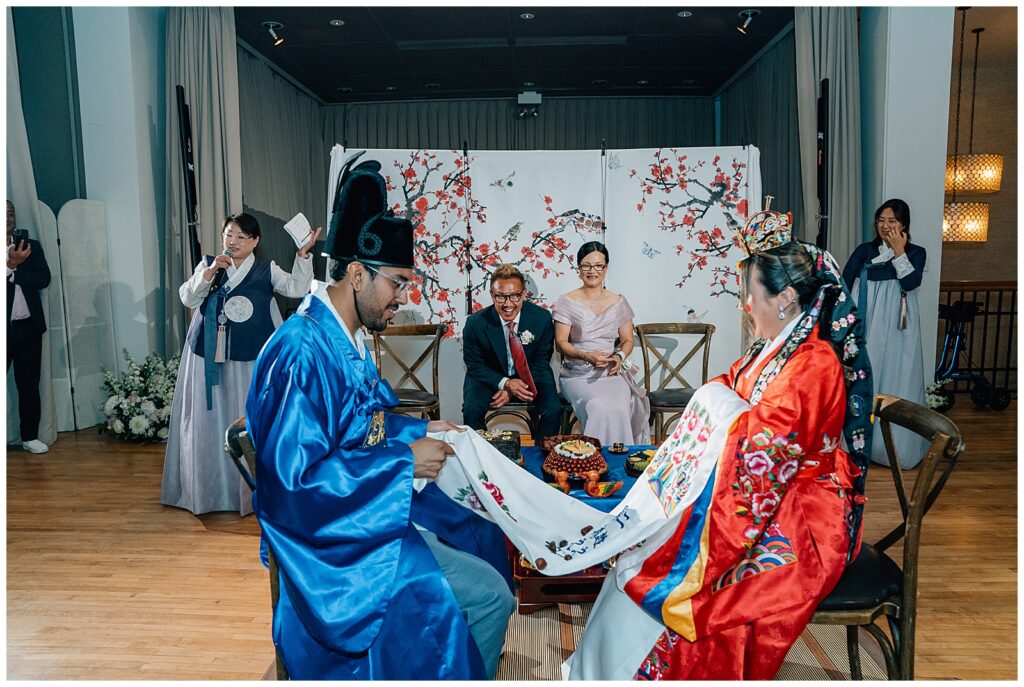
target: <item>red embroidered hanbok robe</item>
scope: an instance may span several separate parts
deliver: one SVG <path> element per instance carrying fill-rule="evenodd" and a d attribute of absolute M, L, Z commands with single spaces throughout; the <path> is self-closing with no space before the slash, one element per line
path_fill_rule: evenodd
<path fill-rule="evenodd" d="M 796 348 L 777 375 L 755 394 L 755 387 L 762 372 L 786 358 L 772 354 L 760 363 L 744 358 L 715 380 L 734 389 L 745 400 L 755 399 L 754 405 L 736 420 L 715 475 L 709 501 L 692 505 L 673 536 L 645 561 L 639 573 L 627 582 L 623 591 L 655 618 L 658 609 L 667 628 L 638 669 L 636 679 L 772 679 L 821 600 L 831 591 L 843 571 L 850 546 L 847 524 L 853 499 L 851 480 L 857 469 L 840 446 L 846 400 L 842 366 L 829 343 L 818 338 L 817 325 L 805 341 Z"/>

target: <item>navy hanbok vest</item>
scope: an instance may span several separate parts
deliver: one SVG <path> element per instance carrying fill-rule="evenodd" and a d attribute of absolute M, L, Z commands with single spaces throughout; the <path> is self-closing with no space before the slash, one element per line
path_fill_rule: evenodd
<path fill-rule="evenodd" d="M 270 315 L 270 302 L 273 297 L 273 287 L 271 281 L 270 261 L 256 260 L 244 279 L 221 298 L 212 290 L 200 306 L 198 315 L 193 318 L 187 336 L 187 343 L 196 355 L 205 358 L 204 349 L 205 315 L 212 302 L 216 304 L 216 316 L 220 316 L 225 301 L 237 296 L 245 296 L 253 305 L 252 315 L 245 322 L 235 322 L 230 319 L 226 321 L 227 337 L 226 356 L 228 360 L 241 361 L 254 361 L 262 347 L 274 332 L 274 324 Z M 213 256 L 204 256 L 204 264 L 208 266 L 213 262 Z"/>

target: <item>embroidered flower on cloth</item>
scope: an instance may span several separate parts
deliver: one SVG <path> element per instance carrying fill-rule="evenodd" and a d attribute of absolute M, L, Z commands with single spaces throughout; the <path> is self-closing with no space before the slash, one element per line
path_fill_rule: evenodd
<path fill-rule="evenodd" d="M 534 341 L 535 337 L 532 332 L 528 330 L 524 330 L 518 335 L 523 345 L 528 345 Z"/>

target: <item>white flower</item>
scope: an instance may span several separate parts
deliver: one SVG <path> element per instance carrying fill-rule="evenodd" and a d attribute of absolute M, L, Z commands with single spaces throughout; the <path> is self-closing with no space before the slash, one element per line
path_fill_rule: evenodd
<path fill-rule="evenodd" d="M 159 439 L 165 440 L 168 438 L 169 432 L 167 427 L 163 427 L 158 430 L 157 435 Z"/>
<path fill-rule="evenodd" d="M 532 332 L 525 330 L 521 332 L 519 337 L 523 345 L 529 345 L 535 338 Z"/>
<path fill-rule="evenodd" d="M 123 423 L 120 419 L 114 418 L 109 423 L 110 429 L 116 434 L 122 434 L 125 428 Z"/>
<path fill-rule="evenodd" d="M 120 396 L 116 395 L 111 395 L 107 400 L 103 408 L 106 415 L 108 416 L 112 414 L 116 406 L 120 404 L 122 400 Z"/>
<path fill-rule="evenodd" d="M 157 410 L 155 404 L 150 400 L 146 399 L 141 402 L 140 407 L 140 411 L 145 415 L 151 418 L 155 416 Z"/>
<path fill-rule="evenodd" d="M 135 415 L 129 421 L 129 428 L 133 434 L 142 434 L 149 428 L 150 424 L 148 420 L 142 415 Z"/>

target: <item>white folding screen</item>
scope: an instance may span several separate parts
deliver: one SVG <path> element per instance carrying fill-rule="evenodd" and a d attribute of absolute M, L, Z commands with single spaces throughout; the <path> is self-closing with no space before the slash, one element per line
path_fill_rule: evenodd
<path fill-rule="evenodd" d="M 416 228 L 416 264 L 421 280 L 396 322 L 447 322 L 458 340 L 468 311 L 489 305 L 488 275 L 500 262 L 514 263 L 526 274 L 533 301 L 549 308 L 560 295 L 580 285 L 575 268 L 576 250 L 588 240 L 602 240 L 611 254 L 607 287 L 624 295 L 636 313 L 635 323 L 704 321 L 716 325 L 710 360 L 711 375 L 722 372 L 741 354 L 736 265 L 742 254 L 733 242 L 733 229 L 761 206 L 758 149 L 743 147 L 571 151 L 457 151 L 368 149 L 361 160 L 377 159 L 388 182 L 388 202 L 396 214 L 408 216 Z M 454 374 L 461 361 L 456 346 L 446 345 L 442 358 L 442 412 L 446 418 L 460 417 L 462 374 Z M 348 153 L 335 146 L 332 171 Z"/>

